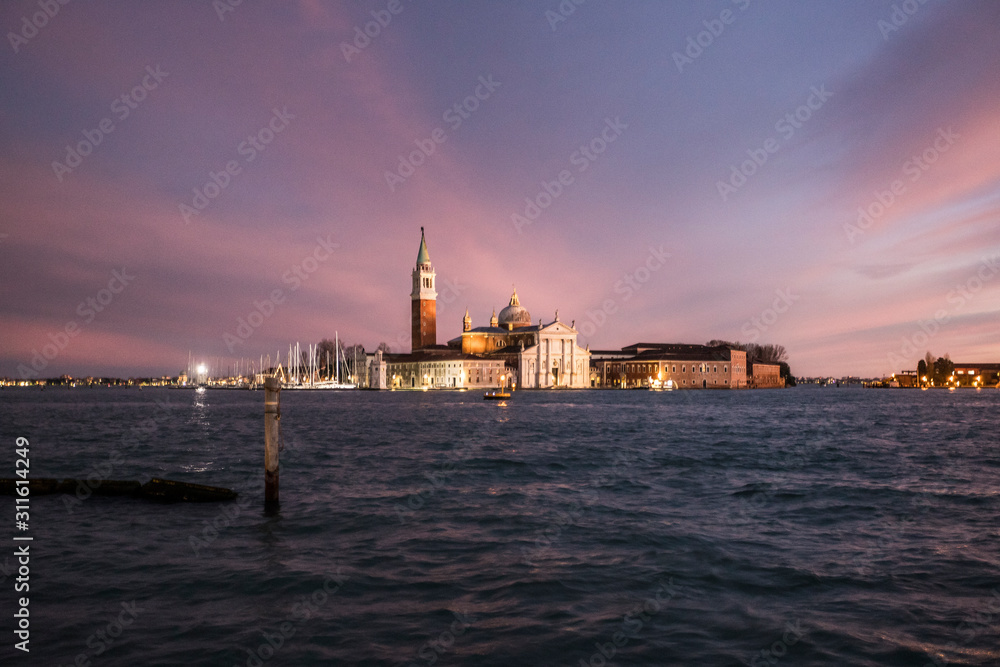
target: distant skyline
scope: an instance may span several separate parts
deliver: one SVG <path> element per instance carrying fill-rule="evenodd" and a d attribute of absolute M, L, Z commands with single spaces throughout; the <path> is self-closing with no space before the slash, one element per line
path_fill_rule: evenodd
<path fill-rule="evenodd" d="M 876 376 L 914 367 L 927 350 L 962 362 L 1000 362 L 1000 39 L 1000 4 L 987 0 L 953 3 L 913 0 L 651 2 L 331 2 L 53 3 L 18 0 L 0 5 L 0 110 L 3 217 L 0 221 L 0 376 L 20 377 L 35 358 L 38 375 L 174 375 L 194 359 L 256 358 L 339 334 L 347 343 L 409 351 L 409 284 L 423 225 L 438 284 L 438 343 L 459 335 L 466 307 L 477 327 L 508 302 L 513 284 L 533 319 L 575 321 L 583 345 L 602 350 L 642 342 L 704 343 L 712 339 L 785 345 L 794 375 Z"/>

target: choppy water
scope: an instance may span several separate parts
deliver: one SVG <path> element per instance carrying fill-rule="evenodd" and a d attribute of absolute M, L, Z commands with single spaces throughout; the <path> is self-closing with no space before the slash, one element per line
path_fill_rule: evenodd
<path fill-rule="evenodd" d="M 71 664 L 81 653 L 94 665 L 605 665 L 1000 665 L 1000 393 L 802 388 L 754 392 L 522 392 L 504 408 L 471 393 L 282 393 L 281 514 L 262 514 L 263 393 L 124 389 L 0 391 L 4 473 L 13 476 L 14 437 L 29 437 L 34 477 L 173 478 L 236 488 L 244 495 L 239 503 L 163 506 L 125 498 L 49 496 L 31 500 L 31 654 L 13 663 L 12 576 L 0 588 L 3 664 Z M 5 508 L 0 540 L 13 535 L 13 499 L 0 497 Z M 10 568 L 12 549 L 4 549 L 0 562 Z"/>

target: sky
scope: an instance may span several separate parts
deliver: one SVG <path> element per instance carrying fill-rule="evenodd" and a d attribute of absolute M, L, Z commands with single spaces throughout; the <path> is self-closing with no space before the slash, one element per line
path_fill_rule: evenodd
<path fill-rule="evenodd" d="M 177 375 L 192 357 L 217 367 L 329 338 L 409 352 L 410 282 L 423 226 L 437 278 L 439 344 L 460 334 L 465 309 L 478 327 L 508 303 L 513 285 L 534 320 L 573 322 L 590 349 L 614 349 L 637 342 L 704 343 L 712 339 L 785 345 L 794 375 L 876 376 L 913 368 L 926 351 L 958 361 L 1000 362 L 1000 3 L 984 0 L 709 1 L 363 1 L 98 3 L 13 0 L 0 6 L 5 42 L 0 49 L 0 376 Z"/>

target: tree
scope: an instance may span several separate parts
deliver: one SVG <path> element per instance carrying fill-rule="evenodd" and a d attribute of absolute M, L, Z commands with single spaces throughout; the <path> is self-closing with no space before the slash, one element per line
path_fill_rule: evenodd
<path fill-rule="evenodd" d="M 785 386 L 796 386 L 796 381 L 794 375 L 792 375 L 790 371 L 790 367 L 788 363 L 784 361 L 780 362 L 779 361 L 780 375 L 785 381 Z"/>
<path fill-rule="evenodd" d="M 785 379 L 786 386 L 795 386 L 795 379 L 790 371 L 787 352 L 783 345 L 769 344 L 759 345 L 755 343 L 742 344 L 738 342 L 733 343 L 719 339 L 712 339 L 706 345 L 710 347 L 718 347 L 723 346 L 745 351 L 748 366 L 757 363 L 775 364 L 779 365 L 781 377 Z"/>
<path fill-rule="evenodd" d="M 788 356 L 784 346 L 771 344 L 757 346 L 757 360 L 766 363 L 779 364 L 782 362 L 787 362 Z"/>
<path fill-rule="evenodd" d="M 935 385 L 943 386 L 947 383 L 949 379 L 954 373 L 954 364 L 946 353 L 944 357 L 939 357 L 934 363 L 934 375 Z"/>
<path fill-rule="evenodd" d="M 349 371 L 349 375 L 356 377 L 360 376 L 361 372 L 365 365 L 366 359 L 366 354 L 364 346 L 360 344 L 356 344 L 344 349 L 344 355 Z"/>
<path fill-rule="evenodd" d="M 742 347 L 746 351 L 748 362 L 755 362 L 773 364 L 779 364 L 788 360 L 788 356 L 784 346 L 780 345 L 769 344 L 759 345 L 755 343 L 748 343 Z"/>
<path fill-rule="evenodd" d="M 389 345 L 385 342 L 380 342 L 377 348 L 377 351 L 381 351 L 386 354 L 391 353 L 391 349 Z"/>
<path fill-rule="evenodd" d="M 922 359 L 918 361 L 917 368 L 917 375 L 921 382 L 923 378 L 927 375 L 927 365 L 926 360 Z"/>
<path fill-rule="evenodd" d="M 337 351 L 337 345 L 335 341 L 330 339 L 324 338 L 318 343 L 316 353 L 321 375 L 327 378 L 330 374 L 330 369 L 335 367 L 335 362 Z"/>

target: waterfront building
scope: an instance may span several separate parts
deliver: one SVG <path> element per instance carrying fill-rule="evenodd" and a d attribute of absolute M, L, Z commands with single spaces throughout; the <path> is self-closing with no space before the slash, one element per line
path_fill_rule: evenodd
<path fill-rule="evenodd" d="M 785 381 L 780 375 L 780 366 L 777 364 L 773 364 L 758 362 L 750 362 L 749 380 L 751 388 L 783 388 L 785 385 Z"/>
<path fill-rule="evenodd" d="M 967 387 L 984 386 L 1000 386 L 1000 364 L 994 363 L 956 363 L 954 365 L 954 373 L 955 383 L 959 386 Z"/>
<path fill-rule="evenodd" d="M 967 387 L 993 387 L 1000 388 L 1000 363 L 976 362 L 968 363 L 954 362 L 952 373 L 942 386 Z M 905 370 L 893 374 L 892 378 L 901 387 L 934 386 L 934 380 L 930 372 L 919 378 L 916 370 Z"/>
<path fill-rule="evenodd" d="M 592 366 L 592 383 L 594 387 L 688 389 L 743 389 L 751 385 L 748 375 L 746 352 L 731 346 L 709 346 L 685 344 L 660 344 L 638 343 L 624 348 L 620 351 L 594 351 Z"/>
<path fill-rule="evenodd" d="M 760 362 L 748 362 L 745 351 L 734 346 L 726 345 L 711 346 L 669 343 L 639 343 L 617 350 L 601 350 L 591 352 L 591 386 L 613 388 L 693 389 L 783 388 L 786 380 L 780 376 L 780 365 Z"/>
<path fill-rule="evenodd" d="M 503 359 L 489 359 L 475 355 L 467 355 L 449 350 L 422 350 L 406 355 L 388 355 L 389 359 L 386 365 L 386 376 L 387 388 L 398 389 L 426 388 L 431 389 L 465 389 L 497 388 L 501 383 L 509 384 L 510 376 Z"/>
<path fill-rule="evenodd" d="M 590 384 L 590 351 L 578 346 L 575 322 L 567 324 L 560 320 L 557 311 L 552 322 L 533 324 L 529 311 L 521 305 L 515 288 L 507 305 L 498 316 L 494 310 L 488 327 L 473 328 L 468 309 L 462 322 L 462 334 L 442 346 L 436 343 L 436 273 L 430 259 L 423 227 L 416 263 L 412 272 L 411 309 L 412 346 L 410 354 L 384 354 L 373 357 L 369 364 L 369 383 L 374 388 L 470 388 L 495 387 L 502 382 L 521 388 L 587 388 Z"/>
<path fill-rule="evenodd" d="M 490 326 L 473 328 L 468 312 L 463 320 L 463 334 L 449 341 L 448 346 L 468 354 L 477 354 L 490 359 L 502 359 L 516 379 L 517 387 L 526 389 L 545 388 L 586 388 L 590 386 L 590 351 L 577 345 L 578 332 L 575 327 L 575 321 L 568 325 L 560 320 L 557 311 L 553 320 L 547 324 L 540 321 L 533 325 L 529 311 L 521 305 L 515 288 L 507 305 L 498 315 L 491 316 Z"/>

